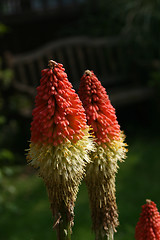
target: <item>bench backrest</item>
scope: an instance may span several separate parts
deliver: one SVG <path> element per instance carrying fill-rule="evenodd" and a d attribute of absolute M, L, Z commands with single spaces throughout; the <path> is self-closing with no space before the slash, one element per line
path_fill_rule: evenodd
<path fill-rule="evenodd" d="M 24 54 L 18 55 L 13 56 L 9 53 L 6 54 L 7 63 L 8 67 L 12 68 L 14 72 L 14 86 L 21 91 L 22 91 L 34 96 L 36 91 L 36 86 L 39 85 L 39 81 L 41 77 L 41 71 L 43 68 L 47 68 L 48 60 L 52 59 L 63 64 L 69 79 L 72 83 L 74 88 L 77 89 L 79 85 L 79 81 L 83 73 L 86 69 L 93 70 L 94 72 L 105 87 L 113 86 L 127 80 L 126 76 L 128 67 L 127 57 L 127 49 L 126 47 L 119 38 L 100 38 L 94 39 L 86 37 L 75 37 L 61 40 L 57 40 L 33 52 Z"/>

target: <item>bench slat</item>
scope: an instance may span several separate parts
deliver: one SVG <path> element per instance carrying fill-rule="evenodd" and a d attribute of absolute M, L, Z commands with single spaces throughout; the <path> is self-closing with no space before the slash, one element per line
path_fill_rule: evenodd
<path fill-rule="evenodd" d="M 28 83 L 27 78 L 25 72 L 24 65 L 21 64 L 17 66 L 19 67 L 17 68 L 20 78 L 22 82 L 22 83 L 27 84 Z"/>
<path fill-rule="evenodd" d="M 80 70 L 81 74 L 83 73 L 86 68 L 86 66 L 85 62 L 86 62 L 82 48 L 82 46 L 76 46 L 76 51 L 77 55 L 78 63 L 79 66 L 78 66 Z"/>
<path fill-rule="evenodd" d="M 76 63 L 74 59 L 74 56 L 72 48 L 69 46 L 66 48 L 66 52 L 68 57 L 68 64 L 73 67 L 71 69 L 72 74 L 72 78 L 76 80 L 75 81 L 76 83 L 79 77 L 77 70 Z"/>
<path fill-rule="evenodd" d="M 36 73 L 36 70 L 34 65 L 32 61 L 31 63 L 28 64 L 31 76 L 33 83 L 33 85 L 36 85 L 34 86 L 38 85 L 38 81 Z"/>

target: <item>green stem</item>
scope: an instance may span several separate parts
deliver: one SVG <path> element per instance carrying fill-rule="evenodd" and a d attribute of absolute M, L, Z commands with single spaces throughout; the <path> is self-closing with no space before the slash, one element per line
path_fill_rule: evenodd
<path fill-rule="evenodd" d="M 70 221 L 69 221 L 67 216 L 68 216 L 66 209 L 63 209 L 62 214 L 61 212 L 61 217 L 59 223 L 56 228 L 57 232 L 57 239 L 60 240 L 71 240 L 71 238 L 72 230 Z"/>
<path fill-rule="evenodd" d="M 112 226 L 109 230 L 109 232 L 107 240 L 114 240 L 114 232 L 112 228 Z"/>
<path fill-rule="evenodd" d="M 107 236 L 103 228 L 103 231 L 102 229 L 96 232 L 96 240 L 114 240 L 114 232 L 112 228 L 110 228 L 108 233 Z"/>

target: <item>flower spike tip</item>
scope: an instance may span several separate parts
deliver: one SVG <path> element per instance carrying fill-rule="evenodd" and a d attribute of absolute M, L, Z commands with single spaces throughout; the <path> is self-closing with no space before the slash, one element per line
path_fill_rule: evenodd
<path fill-rule="evenodd" d="M 142 212 L 141 212 L 139 220 L 136 226 L 135 233 L 135 239 L 138 240 L 160 240 L 160 213 L 159 213 L 155 203 L 152 201 L 147 199 L 145 204 L 142 207 Z"/>

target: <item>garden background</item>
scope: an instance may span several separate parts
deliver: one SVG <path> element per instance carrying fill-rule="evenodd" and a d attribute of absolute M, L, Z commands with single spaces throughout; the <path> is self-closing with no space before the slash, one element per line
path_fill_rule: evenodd
<path fill-rule="evenodd" d="M 112 37 L 123 36 L 129 43 L 133 51 L 131 56 L 135 75 L 135 82 L 138 79 L 140 85 L 146 86 L 154 90 L 154 94 L 142 101 L 136 101 L 131 104 L 125 104 L 116 107 L 117 118 L 127 137 L 126 141 L 129 146 L 128 158 L 120 166 L 116 181 L 117 187 L 117 200 L 120 224 L 118 231 L 115 235 L 115 239 L 120 240 L 134 239 L 135 226 L 140 214 L 141 206 L 148 198 L 154 201 L 160 211 L 160 177 L 159 173 L 160 165 L 160 140 L 159 136 L 160 130 L 159 118 L 160 114 L 160 45 L 160 0 L 117 0 L 113 1 L 107 0 L 94 1 L 89 0 L 47 1 L 38 0 L 30 1 L 4 1 L 0 0 L 0 104 L 0 226 L 0 240 L 26 240 L 57 239 L 52 229 L 53 221 L 45 188 L 42 180 L 36 175 L 34 170 L 27 165 L 25 157 L 25 151 L 28 147 L 30 136 L 30 127 L 31 117 L 23 116 L 20 110 L 26 107 L 34 108 L 26 97 L 15 90 L 12 84 L 13 72 L 7 66 L 4 53 L 9 52 L 16 54 L 31 52 L 49 42 L 73 36 L 104 37 Z M 91 229 L 91 219 L 87 191 L 84 183 L 81 184 L 75 209 L 75 225 L 73 229 L 73 240 L 88 239 L 95 239 Z"/>

